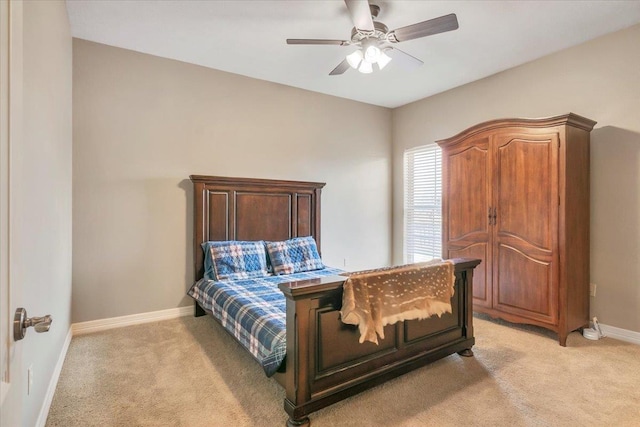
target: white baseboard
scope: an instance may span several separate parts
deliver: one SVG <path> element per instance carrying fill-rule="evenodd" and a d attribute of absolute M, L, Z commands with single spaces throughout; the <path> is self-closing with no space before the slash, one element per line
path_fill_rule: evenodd
<path fill-rule="evenodd" d="M 117 317 L 97 320 L 77 323 L 72 324 L 72 330 L 74 336 L 128 326 L 165 320 L 172 319 L 193 314 L 194 306 L 181 307 L 151 312 Z"/>
<path fill-rule="evenodd" d="M 41 409 L 36 423 L 36 427 L 45 427 L 49 411 L 63 366 L 72 337 L 72 327 L 70 327 L 67 334 L 57 362 L 54 369 L 53 374 L 49 383 Z"/>
<path fill-rule="evenodd" d="M 638 345 L 640 345 L 640 332 L 633 331 L 602 324 L 601 323 L 601 328 L 604 335 L 608 337 L 631 343 Z"/>

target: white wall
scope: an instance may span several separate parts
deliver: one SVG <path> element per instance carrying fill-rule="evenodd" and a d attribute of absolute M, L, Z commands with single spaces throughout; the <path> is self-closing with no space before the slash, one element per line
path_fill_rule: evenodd
<path fill-rule="evenodd" d="M 192 302 L 185 294 L 193 280 L 192 243 L 192 186 L 187 177 L 192 174 L 318 181 L 326 183 L 322 200 L 322 250 L 325 263 L 333 266 L 357 269 L 389 265 L 391 258 L 391 110 L 77 39 L 74 43 L 73 148 L 73 322 L 79 322 L 183 306 Z"/>
<path fill-rule="evenodd" d="M 640 332 L 640 49 L 640 24 L 628 29 L 608 35 L 438 95 L 393 110 L 394 176 L 394 261 L 401 262 L 403 243 L 402 159 L 405 148 L 422 145 L 452 136 L 468 127 L 487 120 L 509 117 L 544 117 L 573 112 L 598 121 L 591 135 L 591 281 L 598 285 L 596 297 L 591 299 L 591 312 L 604 324 Z"/>
<path fill-rule="evenodd" d="M 29 317 L 51 314 L 54 320 L 49 333 L 37 334 L 31 328 L 22 342 L 22 363 L 25 381 L 27 368 L 33 367 L 33 386 L 30 395 L 26 397 L 26 383 L 23 387 L 23 426 L 34 426 L 46 397 L 46 393 L 70 327 L 72 239 L 72 170 L 72 41 L 64 1 L 25 1 L 23 29 L 23 114 L 24 126 L 22 143 L 11 146 L 11 279 L 14 286 L 19 286 L 22 300 L 19 304 L 27 309 Z"/>

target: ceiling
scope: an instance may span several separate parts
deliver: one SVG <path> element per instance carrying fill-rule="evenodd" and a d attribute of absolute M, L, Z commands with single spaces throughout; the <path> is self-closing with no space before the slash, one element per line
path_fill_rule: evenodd
<path fill-rule="evenodd" d="M 369 0 L 382 8 L 377 19 L 393 29 L 452 13 L 458 16 L 459 30 L 399 43 L 398 48 L 424 61 L 424 66 L 409 71 L 392 62 L 383 70 L 366 75 L 351 69 L 342 75 L 329 76 L 329 72 L 355 47 L 286 45 L 285 38 L 349 39 L 353 24 L 342 0 L 235 1 L 149 0 L 67 0 L 67 8 L 74 37 L 190 63 L 273 82 L 386 107 L 394 108 L 479 79 L 532 60 L 640 22 L 640 1 L 393 1 Z"/>

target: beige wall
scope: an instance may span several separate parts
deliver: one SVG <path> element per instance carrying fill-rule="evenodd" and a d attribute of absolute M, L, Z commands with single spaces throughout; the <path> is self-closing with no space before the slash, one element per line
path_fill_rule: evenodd
<path fill-rule="evenodd" d="M 634 331 L 640 331 L 640 49 L 640 24 L 630 28 L 557 53 L 478 81 L 393 110 L 394 175 L 393 184 L 394 193 L 394 261 L 401 262 L 403 243 L 402 159 L 405 148 L 421 145 L 452 136 L 468 127 L 486 120 L 507 117 L 542 117 L 573 112 L 598 121 L 591 140 L 591 281 L 598 285 L 596 297 L 591 299 L 591 311 L 602 323 Z"/>
<path fill-rule="evenodd" d="M 187 176 L 195 174 L 319 181 L 326 182 L 322 202 L 322 246 L 324 262 L 333 266 L 357 269 L 390 264 L 391 251 L 391 110 L 76 39 L 74 43 L 73 144 L 73 322 L 79 322 L 183 306 L 192 303 L 185 294 L 192 281 L 192 188 Z"/>
<path fill-rule="evenodd" d="M 77 322 L 163 309 L 190 304 L 184 294 L 193 277 L 191 241 L 192 219 L 189 173 L 325 181 L 323 200 L 323 254 L 327 264 L 357 269 L 402 262 L 402 150 L 447 137 L 479 122 L 502 117 L 544 117 L 571 111 L 599 121 L 592 135 L 592 242 L 591 281 L 599 285 L 597 296 L 592 299 L 592 312 L 606 324 L 640 332 L 640 200 L 640 59 L 635 44 L 640 38 L 639 25 L 394 110 L 390 110 L 80 40 L 74 40 L 74 196 L 73 321 Z M 391 140 L 393 144 L 393 213 L 387 208 L 391 196 Z M 389 247 L 393 217 L 393 254 Z"/>
<path fill-rule="evenodd" d="M 11 145 L 11 279 L 13 286 L 18 286 L 21 301 L 14 301 L 27 309 L 29 317 L 51 314 L 54 320 L 50 332 L 38 335 L 30 328 L 21 344 L 23 376 L 22 395 L 22 426 L 34 426 L 47 397 L 48 388 L 70 327 L 71 304 L 72 220 L 72 43 L 65 1 L 25 1 L 23 12 L 23 137 L 21 143 Z M 33 385 L 30 395 L 26 393 L 26 370 L 33 367 Z"/>

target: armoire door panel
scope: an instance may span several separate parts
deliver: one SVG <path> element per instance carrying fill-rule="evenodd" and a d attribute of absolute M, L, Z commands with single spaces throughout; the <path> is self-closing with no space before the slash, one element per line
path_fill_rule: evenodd
<path fill-rule="evenodd" d="M 498 233 L 495 240 L 501 245 L 508 246 L 527 254 L 529 256 L 536 259 L 549 259 L 553 254 L 552 250 L 537 247 L 524 240 L 519 236 L 506 233 Z"/>
<path fill-rule="evenodd" d="M 497 245 L 494 252 L 497 262 L 500 268 L 495 270 L 494 277 L 493 294 L 494 306 L 500 310 L 536 320 L 555 324 L 557 320 L 557 299 L 553 263 L 549 260 L 535 259 L 512 247 L 504 245 Z"/>
<path fill-rule="evenodd" d="M 489 227 L 488 211 L 490 200 L 488 196 L 489 186 L 489 163 L 488 144 L 484 143 L 479 146 L 473 146 L 447 155 L 448 182 L 444 183 L 448 191 L 448 233 L 446 237 L 449 241 L 480 238 L 486 240 Z"/>
<path fill-rule="evenodd" d="M 473 280 L 473 304 L 487 307 L 491 307 L 492 303 L 491 298 L 491 290 L 486 288 L 490 285 L 491 269 L 491 264 L 489 256 L 489 245 L 485 242 L 472 244 L 463 248 L 450 247 L 447 254 L 447 258 L 465 258 L 480 259 L 481 262 L 474 271 Z"/>
<path fill-rule="evenodd" d="M 553 227 L 557 220 L 558 193 L 557 189 L 558 177 L 557 157 L 558 147 L 558 134 L 526 135 L 509 136 L 498 139 L 496 158 L 496 189 L 494 196 L 496 211 L 496 234 L 507 235 L 518 239 L 540 249 L 552 250 L 554 246 Z"/>

